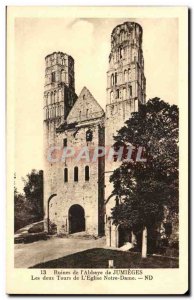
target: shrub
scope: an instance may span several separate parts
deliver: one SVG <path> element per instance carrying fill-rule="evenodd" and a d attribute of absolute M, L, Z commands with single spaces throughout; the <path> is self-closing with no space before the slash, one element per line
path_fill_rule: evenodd
<path fill-rule="evenodd" d="M 54 223 L 50 221 L 49 222 L 49 233 L 52 235 L 57 234 L 57 225 Z"/>

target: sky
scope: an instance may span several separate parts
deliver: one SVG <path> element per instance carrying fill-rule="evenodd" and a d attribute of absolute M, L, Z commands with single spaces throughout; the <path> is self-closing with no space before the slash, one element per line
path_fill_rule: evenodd
<path fill-rule="evenodd" d="M 172 104 L 178 104 L 178 19 L 174 18 L 118 19 L 102 19 L 98 18 L 94 19 L 48 18 L 17 18 L 15 21 L 15 136 L 15 157 L 16 185 L 21 192 L 23 185 L 20 177 L 23 177 L 33 169 L 43 169 L 43 100 L 44 84 L 45 56 L 55 51 L 65 52 L 73 57 L 75 61 L 75 88 L 78 96 L 84 86 L 89 89 L 95 98 L 104 109 L 106 104 L 106 73 L 108 69 L 108 58 L 110 51 L 110 39 L 111 33 L 114 27 L 126 21 L 134 21 L 140 24 L 143 29 L 143 50 L 145 66 L 146 88 L 147 100 L 154 97 L 158 97 Z"/>

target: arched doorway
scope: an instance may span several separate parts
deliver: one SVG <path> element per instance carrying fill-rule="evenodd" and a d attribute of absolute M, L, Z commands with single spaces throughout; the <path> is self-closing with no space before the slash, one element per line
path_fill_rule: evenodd
<path fill-rule="evenodd" d="M 69 233 L 71 234 L 73 233 L 85 231 L 85 213 L 83 207 L 79 205 L 75 204 L 76 205 L 72 205 L 69 210 Z"/>

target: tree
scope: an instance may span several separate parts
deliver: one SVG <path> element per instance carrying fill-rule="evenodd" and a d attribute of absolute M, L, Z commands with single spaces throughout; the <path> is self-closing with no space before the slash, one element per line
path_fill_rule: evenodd
<path fill-rule="evenodd" d="M 132 157 L 132 161 L 126 160 L 126 155 L 124 155 L 122 163 L 113 173 L 110 179 L 113 183 L 114 188 L 113 193 L 119 200 L 119 203 L 112 209 L 112 216 L 114 224 L 120 224 L 133 230 L 142 232 L 142 256 L 147 257 L 147 236 L 156 224 L 164 219 L 164 205 L 169 207 L 171 214 L 178 213 L 178 107 L 174 105 L 170 105 L 158 98 L 150 99 L 145 105 L 140 104 L 139 111 L 132 114 L 132 116 L 118 132 L 117 136 L 114 137 L 115 141 L 114 148 L 134 146 Z M 136 156 L 139 147 L 144 148 L 143 156 L 146 160 L 146 162 L 137 161 Z"/>
<path fill-rule="evenodd" d="M 17 191 L 17 189 L 14 185 L 14 231 L 16 231 L 23 226 L 23 222 L 22 213 L 23 213 L 23 211 L 26 216 L 25 201 L 24 195 L 23 195 Z"/>
<path fill-rule="evenodd" d="M 31 173 L 30 173 L 26 175 L 26 179 L 23 178 L 24 184 L 24 191 L 25 197 L 28 202 L 31 209 L 31 213 L 35 215 L 36 222 L 42 219 L 43 217 L 43 173 L 42 169 L 41 171 L 32 170 Z"/>
<path fill-rule="evenodd" d="M 43 171 L 39 171 L 33 170 L 28 174 L 27 175 L 25 179 L 23 177 L 24 185 L 24 195 L 23 193 L 19 193 L 15 185 L 14 186 L 14 231 L 16 231 L 21 228 L 32 223 L 39 221 L 43 219 Z M 16 174 L 14 177 L 16 178 Z"/>

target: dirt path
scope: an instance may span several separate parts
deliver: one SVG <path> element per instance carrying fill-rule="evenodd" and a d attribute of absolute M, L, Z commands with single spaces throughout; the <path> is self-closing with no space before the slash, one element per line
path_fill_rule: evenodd
<path fill-rule="evenodd" d="M 105 238 L 100 238 L 96 240 L 94 239 L 64 238 L 60 238 L 54 237 L 50 239 L 45 241 L 38 241 L 33 243 L 27 244 L 15 244 L 15 268 L 28 268 L 37 264 L 40 263 L 46 262 L 50 260 L 57 259 L 57 258 L 89 249 L 101 247 L 101 248 L 105 247 Z"/>

